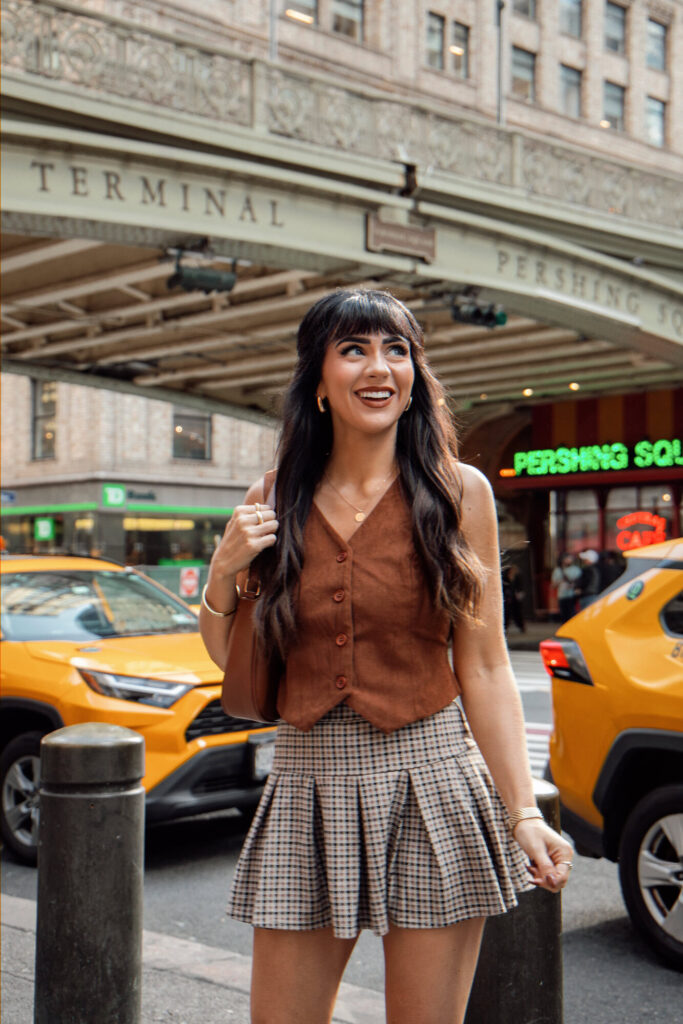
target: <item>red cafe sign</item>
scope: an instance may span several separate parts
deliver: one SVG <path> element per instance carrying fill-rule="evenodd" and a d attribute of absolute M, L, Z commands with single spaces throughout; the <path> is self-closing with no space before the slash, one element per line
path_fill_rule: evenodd
<path fill-rule="evenodd" d="M 666 540 L 666 532 L 667 520 L 663 517 L 647 511 L 636 511 L 620 517 L 616 523 L 618 531 L 616 538 L 616 544 L 620 551 L 624 551 L 661 542 Z"/>

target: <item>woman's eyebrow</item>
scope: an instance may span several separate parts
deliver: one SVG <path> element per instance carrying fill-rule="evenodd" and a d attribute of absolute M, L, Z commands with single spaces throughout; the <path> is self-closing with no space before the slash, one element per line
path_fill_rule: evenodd
<path fill-rule="evenodd" d="M 364 345 L 370 344 L 367 337 L 351 335 L 349 336 L 345 336 L 334 342 L 334 348 L 346 343 L 354 343 Z M 382 338 L 382 343 L 383 345 L 395 343 L 397 341 L 403 342 L 408 344 L 407 339 L 401 335 L 387 335 Z"/>

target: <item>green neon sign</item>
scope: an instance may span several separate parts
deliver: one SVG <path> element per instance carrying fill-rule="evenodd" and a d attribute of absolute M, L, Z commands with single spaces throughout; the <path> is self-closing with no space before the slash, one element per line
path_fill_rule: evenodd
<path fill-rule="evenodd" d="M 126 502 L 126 489 L 124 485 L 113 483 L 104 483 L 102 486 L 102 506 L 110 508 L 120 508 L 125 506 Z"/>
<path fill-rule="evenodd" d="M 661 439 L 656 441 L 642 440 L 630 447 L 620 442 L 608 444 L 573 447 L 563 446 L 553 449 L 540 449 L 515 452 L 513 458 L 513 472 L 501 469 L 501 475 L 520 477 L 615 471 L 634 469 L 683 467 L 683 444 L 681 439 Z"/>
<path fill-rule="evenodd" d="M 55 529 L 55 520 L 48 517 L 37 517 L 34 521 L 34 539 L 38 541 L 50 541 L 55 539 L 56 532 Z"/>

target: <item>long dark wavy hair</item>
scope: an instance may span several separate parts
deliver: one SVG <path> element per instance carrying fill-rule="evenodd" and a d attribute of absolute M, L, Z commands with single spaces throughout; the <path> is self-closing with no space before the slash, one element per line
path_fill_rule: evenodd
<path fill-rule="evenodd" d="M 454 621 L 476 618 L 485 571 L 461 531 L 461 485 L 456 468 L 458 449 L 454 426 L 446 405 L 443 389 L 425 360 L 423 332 L 409 309 L 388 292 L 360 289 L 335 291 L 316 302 L 301 321 L 297 341 L 298 361 L 283 406 L 283 428 L 278 448 L 276 498 L 279 527 L 277 544 L 261 553 L 256 564 L 263 588 L 257 614 L 264 647 L 274 659 L 285 659 L 296 637 L 295 595 L 304 560 L 304 528 L 333 443 L 332 423 L 329 411 L 321 415 L 315 399 L 327 347 L 342 337 L 375 333 L 397 335 L 409 342 L 414 371 L 411 407 L 398 420 L 396 451 L 401 483 L 412 514 L 414 543 L 436 606 L 446 611 Z"/>

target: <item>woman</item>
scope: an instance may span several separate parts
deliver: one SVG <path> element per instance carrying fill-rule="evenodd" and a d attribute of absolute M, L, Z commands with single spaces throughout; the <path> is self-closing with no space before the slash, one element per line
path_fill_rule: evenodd
<path fill-rule="evenodd" d="M 577 599 L 577 594 L 576 590 L 581 573 L 581 569 L 576 563 L 574 555 L 568 551 L 560 556 L 558 564 L 553 570 L 551 577 L 551 584 L 556 587 L 561 624 L 565 622 L 576 613 Z"/>
<path fill-rule="evenodd" d="M 277 519 L 259 481 L 235 511 L 212 561 L 201 616 L 202 636 L 215 663 L 224 665 L 230 617 L 235 608 L 235 575 L 257 556 L 262 592 L 258 608 L 264 644 L 284 667 L 277 705 L 283 721 L 278 731 L 275 764 L 238 864 L 229 911 L 254 925 L 252 1016 L 254 1024 L 323 1024 L 331 1019 L 338 985 L 361 927 L 383 935 L 388 1024 L 458 1024 L 463 1020 L 485 918 L 515 906 L 515 893 L 534 884 L 557 893 L 567 881 L 572 849 L 535 811 L 522 712 L 503 637 L 496 518 L 490 487 L 477 471 L 456 461 L 456 444 L 441 388 L 426 364 L 421 329 L 408 309 L 385 291 L 341 291 L 324 297 L 309 310 L 298 331 L 298 364 L 285 402 L 277 477 Z M 468 725 L 454 699 L 461 692 Z"/>

